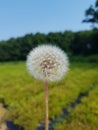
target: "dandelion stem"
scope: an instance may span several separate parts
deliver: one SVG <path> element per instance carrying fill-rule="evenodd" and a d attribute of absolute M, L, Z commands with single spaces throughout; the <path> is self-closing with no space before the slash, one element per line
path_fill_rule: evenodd
<path fill-rule="evenodd" d="M 46 79 L 45 86 L 45 94 L 46 106 L 46 113 L 45 117 L 46 115 L 45 124 L 45 130 L 48 130 L 48 123 L 49 125 L 48 120 L 48 83 Z"/>

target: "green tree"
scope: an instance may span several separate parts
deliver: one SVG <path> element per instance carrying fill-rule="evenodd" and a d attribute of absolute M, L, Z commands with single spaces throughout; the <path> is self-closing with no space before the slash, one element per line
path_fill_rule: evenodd
<path fill-rule="evenodd" d="M 91 5 L 85 12 L 85 14 L 86 18 L 82 21 L 85 22 L 89 22 L 93 24 L 94 26 L 94 24 L 98 24 L 98 0 L 96 0 L 95 4 L 93 5 L 95 6 Z"/>
<path fill-rule="evenodd" d="M 72 41 L 70 46 L 71 48 L 72 53 L 76 55 L 80 54 L 85 55 L 91 54 L 95 54 L 95 50 L 94 52 L 95 48 L 94 49 L 95 45 L 95 41 L 97 40 L 95 35 L 96 33 L 97 35 L 97 30 L 95 34 L 95 31 L 93 30 L 89 30 L 91 31 L 83 31 L 77 32 L 74 34 L 74 38 L 73 41 Z M 95 37 L 96 40 L 94 40 Z"/>
<path fill-rule="evenodd" d="M 45 43 L 46 43 L 46 35 L 38 32 L 38 33 L 35 34 L 33 40 L 35 46 Z"/>
<path fill-rule="evenodd" d="M 62 40 L 61 45 L 62 49 L 66 51 L 68 54 L 70 52 L 71 54 L 71 50 L 70 46 L 74 38 L 74 33 L 71 31 L 65 31 L 62 36 Z"/>

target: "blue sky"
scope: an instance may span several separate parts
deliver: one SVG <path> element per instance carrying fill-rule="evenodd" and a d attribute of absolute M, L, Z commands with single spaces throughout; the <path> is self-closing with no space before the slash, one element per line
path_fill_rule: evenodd
<path fill-rule="evenodd" d="M 66 30 L 70 30 L 74 31 L 85 30 L 91 29 L 91 24 L 82 23 L 82 20 L 85 18 L 84 13 L 87 8 L 92 4 L 94 4 L 94 0 L 0 0 L 0 40 L 6 40 L 12 37 L 24 36 L 25 34 L 30 33 L 34 33 L 39 32 L 44 33 L 60 31 L 62 32 Z"/>

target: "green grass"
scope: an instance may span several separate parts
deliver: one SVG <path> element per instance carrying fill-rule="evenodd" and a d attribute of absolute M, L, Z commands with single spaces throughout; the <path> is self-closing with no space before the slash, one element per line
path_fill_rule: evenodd
<path fill-rule="evenodd" d="M 83 98 L 81 103 L 76 106 L 75 109 L 71 109 L 70 112 L 69 116 L 65 119 L 63 121 L 61 124 L 57 124 L 55 127 L 55 130 L 97 130 L 98 128 L 98 83 L 97 83 L 94 89 L 90 92 L 88 96 Z"/>
<path fill-rule="evenodd" d="M 49 118 L 53 118 L 61 113 L 64 106 L 67 106 L 70 111 L 70 113 L 68 117 L 68 119 L 64 119 L 64 122 L 61 124 L 57 124 L 55 128 L 55 130 L 85 130 L 83 129 L 90 130 L 97 130 L 98 126 L 97 124 L 98 110 L 98 79 L 98 63 L 93 63 L 87 62 L 89 63 L 83 62 L 85 63 L 77 62 L 72 62 L 70 65 L 70 69 L 68 73 L 64 79 L 62 81 L 54 83 L 50 83 L 49 86 Z M 5 102 L 9 107 L 9 111 L 11 116 L 10 118 L 17 124 L 24 126 L 25 130 L 35 130 L 37 126 L 40 122 L 44 121 L 45 113 L 45 98 L 44 87 L 44 83 L 36 80 L 27 73 L 26 67 L 24 62 L 7 62 L 5 63 L 1 63 L 0 66 L 0 98 L 4 98 Z M 88 90 L 93 83 L 96 87 L 90 92 L 89 96 L 82 99 L 82 103 L 77 105 L 74 109 L 70 109 L 69 104 L 77 98 L 80 92 L 84 92 Z"/>

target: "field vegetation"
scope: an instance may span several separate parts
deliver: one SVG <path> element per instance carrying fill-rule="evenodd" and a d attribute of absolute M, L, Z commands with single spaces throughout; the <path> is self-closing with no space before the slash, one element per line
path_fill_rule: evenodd
<path fill-rule="evenodd" d="M 62 81 L 49 84 L 49 119 L 53 119 L 61 114 L 62 110 L 62 108 L 66 107 L 68 109 L 69 113 L 67 117 L 63 119 L 60 123 L 58 122 L 54 127 L 55 130 L 85 130 L 83 129 L 90 130 L 97 130 L 98 126 L 98 72 L 98 62 L 95 60 L 93 61 L 88 58 L 88 62 L 84 61 L 80 62 L 78 57 L 73 62 L 73 58 L 71 58 L 70 69 L 66 76 Z M 25 62 L 2 62 L 4 63 L 0 63 L 0 99 L 3 99 L 8 107 L 7 108 L 10 114 L 9 119 L 13 121 L 14 123 L 24 127 L 25 129 L 26 130 L 36 130 L 38 124 L 44 121 L 45 113 L 45 101 L 44 84 L 42 81 L 38 81 L 33 78 L 34 77 L 29 76 L 28 71 L 27 73 Z M 70 103 L 72 102 L 78 97 L 80 93 L 87 92 L 85 91 L 89 91 L 88 95 L 85 96 L 81 99 L 81 103 L 76 105 L 75 108 L 70 107 Z M 91 87 L 92 85 L 92 89 L 90 89 Z"/>

